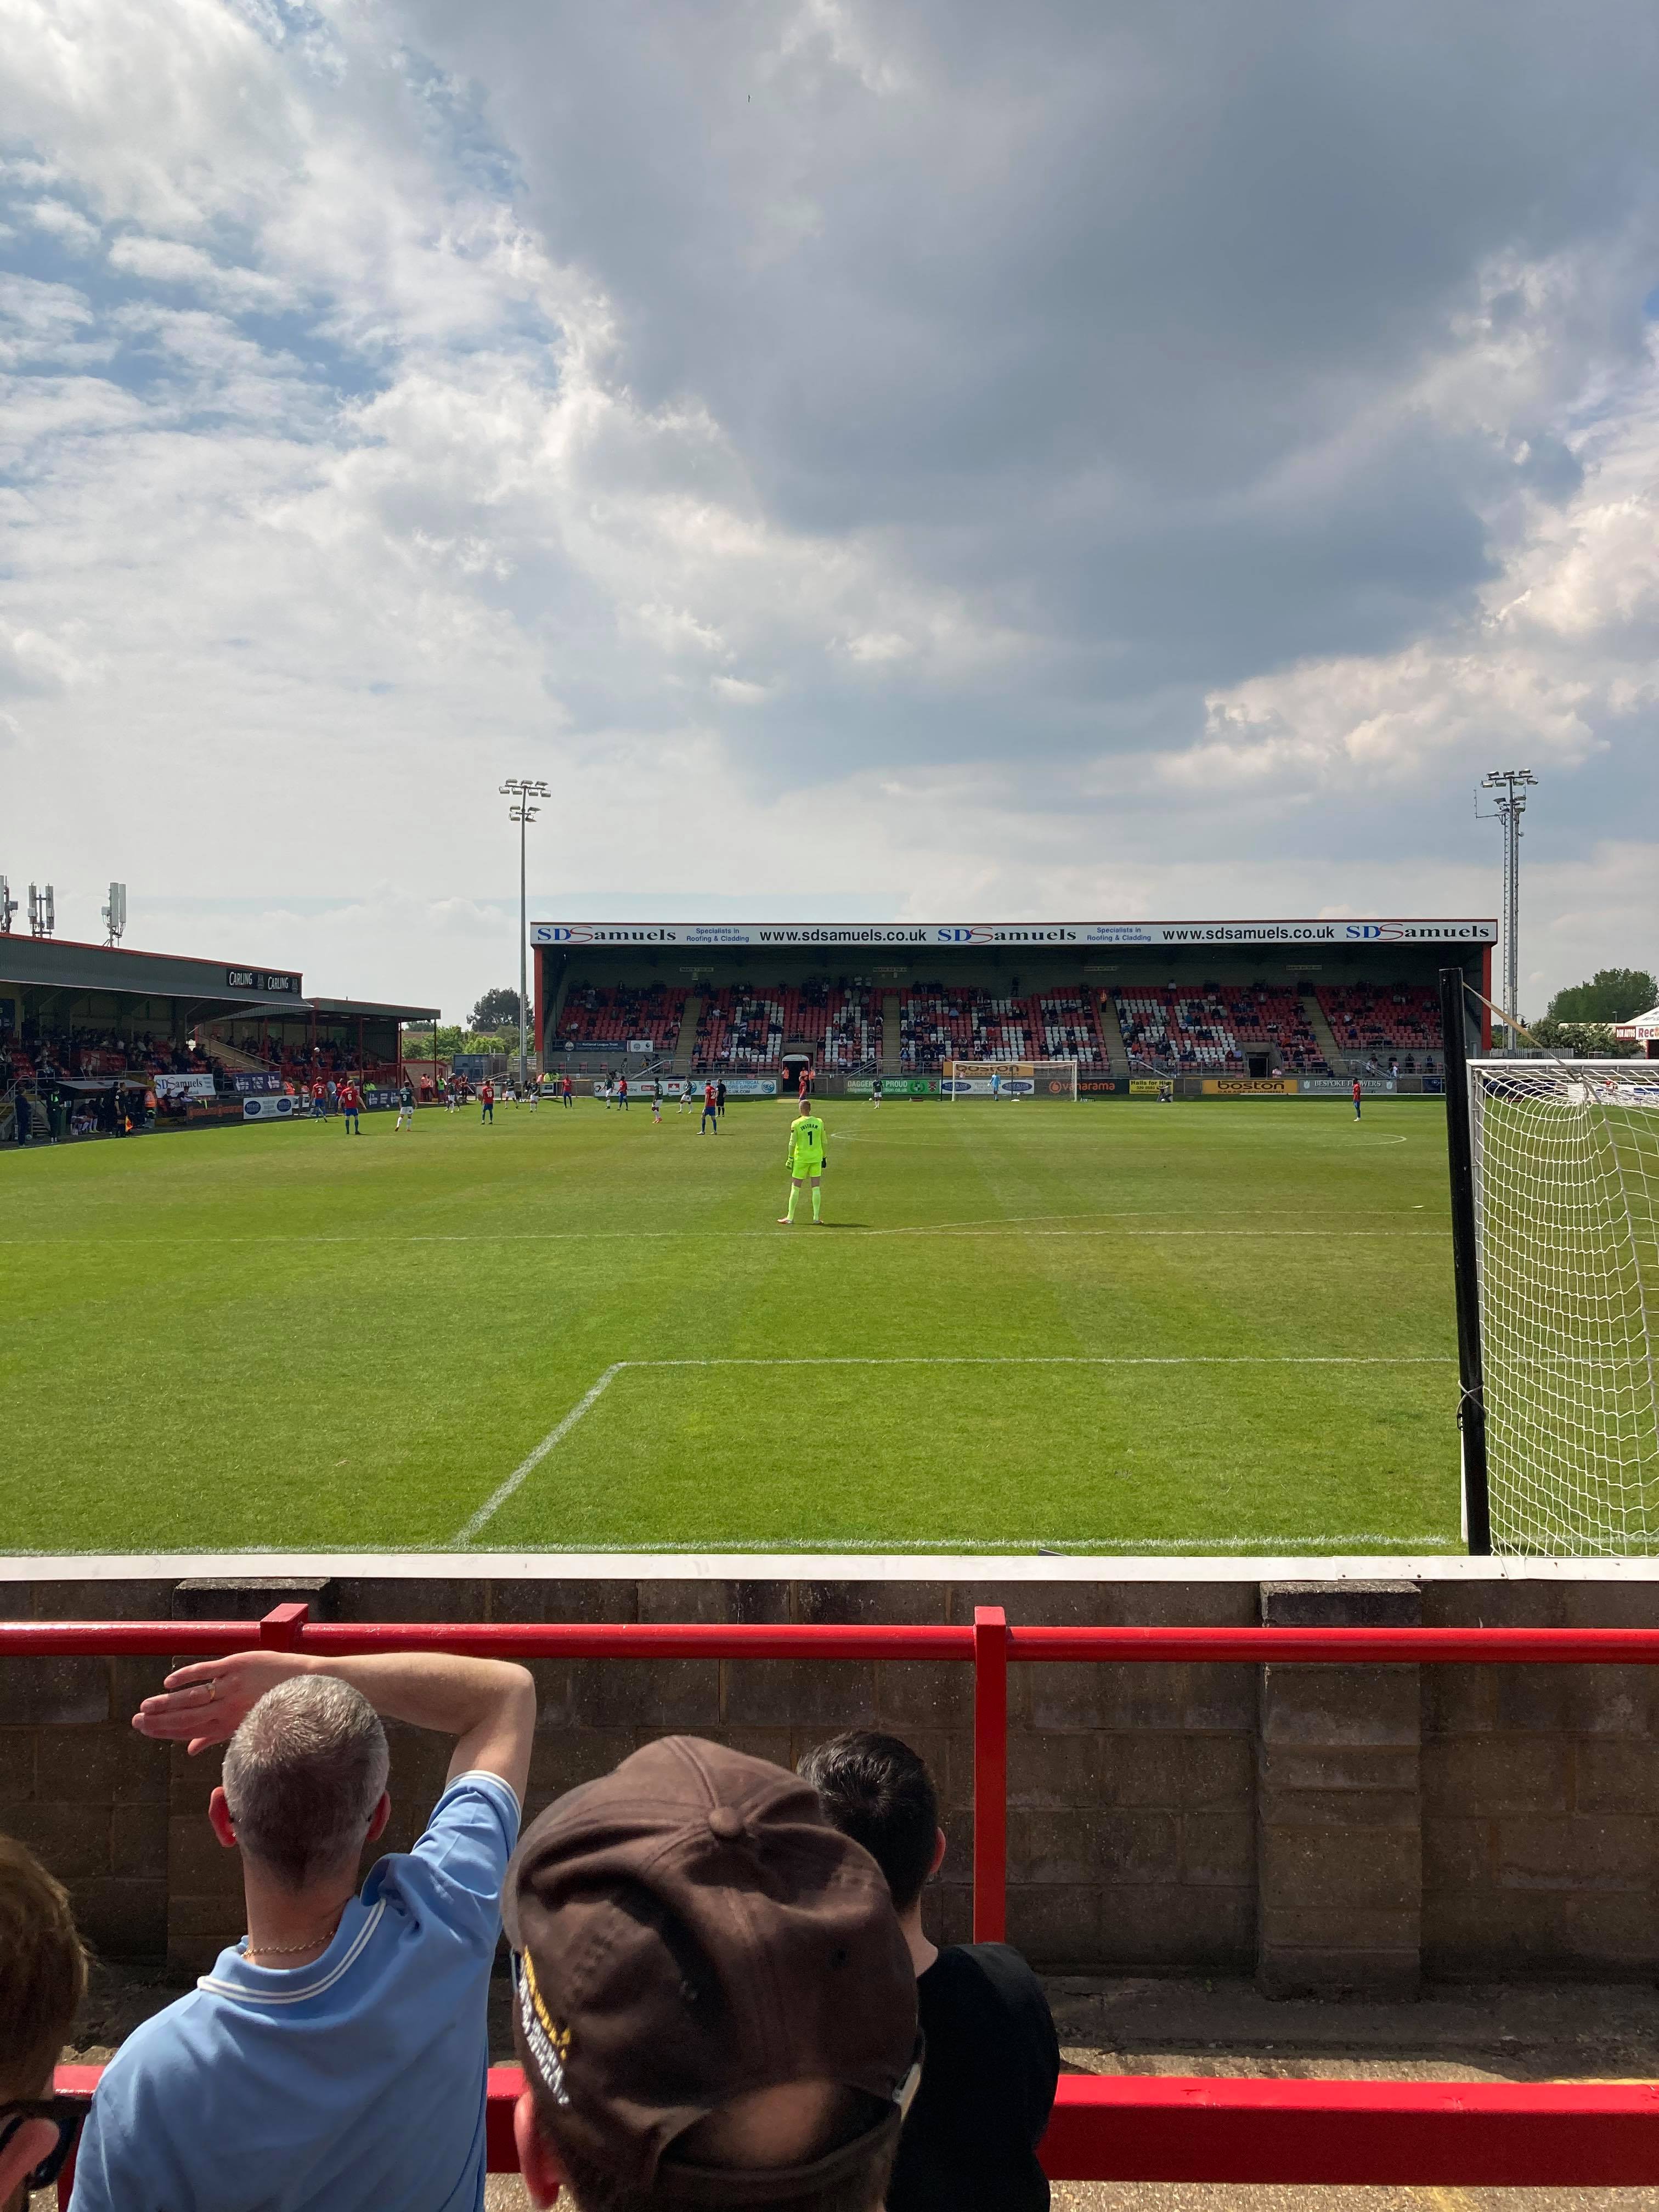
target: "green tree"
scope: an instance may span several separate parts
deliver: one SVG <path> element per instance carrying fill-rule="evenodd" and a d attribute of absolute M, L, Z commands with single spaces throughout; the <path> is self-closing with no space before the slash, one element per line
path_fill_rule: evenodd
<path fill-rule="evenodd" d="M 458 1054 L 505 1054 L 517 1051 L 516 1028 L 510 1036 L 487 1031 L 479 1033 L 459 1025 L 441 1025 L 436 1031 L 436 1053 L 441 1060 L 451 1060 Z M 428 1024 L 404 1028 L 403 1042 L 404 1058 L 410 1063 L 429 1059 L 433 1048 L 433 1033 Z"/>
<path fill-rule="evenodd" d="M 1647 971 L 1623 969 L 1598 970 L 1590 980 L 1557 993 L 1547 1009 L 1547 1019 L 1562 1023 L 1616 1024 L 1650 1010 L 1659 1000 L 1659 985 Z"/>
<path fill-rule="evenodd" d="M 1567 1057 L 1606 1058 L 1628 1058 L 1638 1053 L 1636 1045 L 1616 1041 L 1612 1024 L 1576 1022 L 1565 1024 L 1547 1016 L 1526 1025 L 1530 1037 L 1541 1047 Z"/>
<path fill-rule="evenodd" d="M 502 988 L 485 991 L 473 1007 L 470 1025 L 476 1033 L 511 1030 L 516 1036 L 520 1018 L 520 994 L 516 988 Z"/>

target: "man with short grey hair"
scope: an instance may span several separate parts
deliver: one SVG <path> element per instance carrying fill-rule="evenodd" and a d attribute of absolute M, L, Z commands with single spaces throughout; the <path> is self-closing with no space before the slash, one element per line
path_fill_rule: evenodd
<path fill-rule="evenodd" d="M 528 1671 L 504 1662 L 426 1654 L 324 1660 L 251 1650 L 176 1670 L 133 1720 L 140 1734 L 198 1751 L 229 1743 L 208 1814 L 220 1844 L 240 1851 L 248 1932 L 185 1997 L 136 2030 L 104 2073 L 83 2136 L 71 2202 L 82 2212 L 479 2212 L 483 2202 L 487 1989 L 500 1928 L 500 1883 L 516 1838 L 537 1708 Z M 386 1717 L 457 1737 L 445 1790 L 412 1852 L 380 1857 L 359 1890 L 359 1860 L 390 1817 Z"/>

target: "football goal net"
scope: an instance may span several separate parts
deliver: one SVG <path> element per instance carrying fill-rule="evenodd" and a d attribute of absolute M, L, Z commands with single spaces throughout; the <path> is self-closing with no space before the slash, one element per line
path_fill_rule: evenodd
<path fill-rule="evenodd" d="M 1467 1072 L 1487 1501 L 1492 1550 L 1504 1553 L 1659 1553 L 1659 1432 L 1653 1340 L 1659 1310 L 1659 1069 L 1635 1060 L 1572 1061 L 1471 1059 Z"/>
<path fill-rule="evenodd" d="M 1077 1062 L 1072 1060 L 1006 1062 L 945 1060 L 941 1067 L 941 1090 L 953 1103 L 962 1098 L 996 1098 L 1008 1100 L 1050 1097 L 1078 1099 Z"/>

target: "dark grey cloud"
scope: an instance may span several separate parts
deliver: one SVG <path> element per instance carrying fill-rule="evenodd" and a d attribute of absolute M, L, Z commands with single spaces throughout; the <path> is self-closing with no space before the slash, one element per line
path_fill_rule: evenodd
<path fill-rule="evenodd" d="M 1409 397 L 1427 363 L 1457 354 L 1491 264 L 1624 252 L 1632 226 L 1652 218 L 1659 14 L 1635 0 L 1393 4 L 1120 5 L 885 0 L 881 7 L 545 7 L 478 0 L 463 11 L 413 0 L 420 40 L 466 80 L 525 179 L 523 203 L 556 253 L 594 273 L 619 312 L 618 374 L 646 404 L 705 404 L 740 450 L 769 517 L 798 530 L 887 532 L 919 573 L 963 592 L 979 617 L 1030 629 L 1052 653 L 1051 736 L 1074 742 L 1079 698 L 1124 699 L 1158 686 L 1224 684 L 1308 654 L 1383 652 L 1463 612 L 1491 567 L 1487 514 L 1502 471 L 1555 498 L 1572 489 L 1577 463 L 1548 425 L 1431 422 Z M 1547 355 L 1633 356 L 1645 281 L 1551 330 L 1518 293 L 1497 298 L 1491 320 Z M 894 695 L 863 734 L 876 754 L 933 750 L 928 718 Z"/>

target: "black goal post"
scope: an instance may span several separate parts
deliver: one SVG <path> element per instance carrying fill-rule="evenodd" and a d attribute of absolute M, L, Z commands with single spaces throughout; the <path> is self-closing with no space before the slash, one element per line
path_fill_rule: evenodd
<path fill-rule="evenodd" d="M 1468 1081 L 1464 976 L 1461 967 L 1443 967 L 1439 975 L 1447 1119 L 1454 1279 L 1460 1375 L 1459 1414 L 1465 1532 L 1470 1554 L 1488 1556 L 1492 1550 L 1479 1289 L 1472 1122 Z"/>

